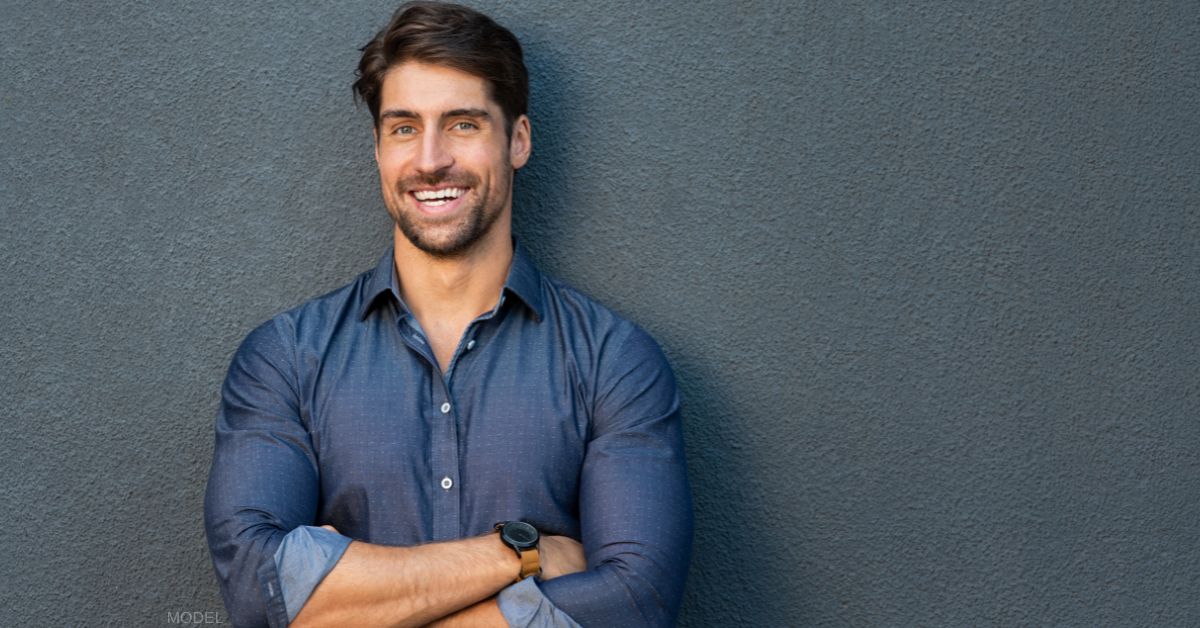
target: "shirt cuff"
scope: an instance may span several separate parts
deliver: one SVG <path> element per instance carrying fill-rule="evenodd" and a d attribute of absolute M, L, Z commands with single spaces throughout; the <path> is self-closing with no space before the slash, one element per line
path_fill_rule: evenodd
<path fill-rule="evenodd" d="M 582 628 L 565 613 L 553 605 L 536 584 L 535 578 L 529 577 L 502 590 L 498 595 L 497 600 L 500 611 L 512 628 Z"/>
<path fill-rule="evenodd" d="M 294 529 L 285 536 L 274 554 L 274 563 L 279 576 L 280 588 L 289 623 L 294 620 L 316 587 L 336 564 L 353 539 L 323 528 L 312 526 L 301 526 Z"/>

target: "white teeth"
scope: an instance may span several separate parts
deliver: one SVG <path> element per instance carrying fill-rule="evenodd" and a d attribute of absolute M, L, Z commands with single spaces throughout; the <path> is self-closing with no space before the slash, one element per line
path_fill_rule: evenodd
<path fill-rule="evenodd" d="M 453 199 L 457 198 L 463 194 L 466 190 L 459 188 L 446 188 L 438 190 L 424 190 L 414 192 L 414 196 L 419 200 L 423 202 L 439 199 Z"/>

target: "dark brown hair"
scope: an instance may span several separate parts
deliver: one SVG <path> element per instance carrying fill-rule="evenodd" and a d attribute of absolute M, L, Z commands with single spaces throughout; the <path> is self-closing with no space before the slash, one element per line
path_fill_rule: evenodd
<path fill-rule="evenodd" d="M 388 25 L 363 48 L 353 87 L 358 98 L 367 104 L 374 122 L 378 126 L 382 82 L 389 69 L 407 61 L 416 61 L 453 68 L 482 78 L 488 84 L 491 96 L 504 113 L 506 130 L 510 137 L 512 126 L 517 117 L 527 112 L 528 96 L 528 76 L 519 42 L 512 33 L 482 13 L 461 5 L 433 2 L 406 2 L 394 13 Z"/>

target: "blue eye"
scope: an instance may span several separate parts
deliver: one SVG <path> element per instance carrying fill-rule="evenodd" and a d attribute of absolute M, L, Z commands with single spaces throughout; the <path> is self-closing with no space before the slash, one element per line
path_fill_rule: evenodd
<path fill-rule="evenodd" d="M 393 134 L 402 135 L 407 135 L 415 133 L 416 131 L 414 127 L 407 125 L 402 125 L 397 127 L 393 130 Z"/>
<path fill-rule="evenodd" d="M 459 130 L 473 130 L 479 128 L 474 124 L 470 122 L 462 121 L 455 124 L 454 127 Z"/>

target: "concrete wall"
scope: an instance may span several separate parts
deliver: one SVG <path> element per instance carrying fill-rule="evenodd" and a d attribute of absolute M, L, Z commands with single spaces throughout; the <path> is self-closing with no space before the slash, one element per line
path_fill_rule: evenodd
<path fill-rule="evenodd" d="M 1200 622 L 1200 470 L 1198 277 L 1200 273 L 1200 7 L 1194 2 L 1135 3 L 589 2 L 480 3 L 524 40 L 532 75 L 535 159 L 518 177 L 517 229 L 543 266 L 640 322 L 662 342 L 682 381 L 698 529 L 682 625 L 1195 625 Z M 200 512 L 219 385 L 235 345 L 258 321 L 347 281 L 375 261 L 389 234 L 371 160 L 367 114 L 352 105 L 349 83 L 360 47 L 385 20 L 393 4 L 116 2 L 65 4 L 11 0 L 0 6 L 0 366 L 1 473 L 0 625 L 168 624 L 168 613 L 207 611 L 224 620 L 203 537 Z"/>

